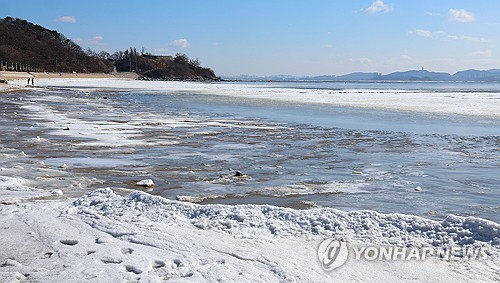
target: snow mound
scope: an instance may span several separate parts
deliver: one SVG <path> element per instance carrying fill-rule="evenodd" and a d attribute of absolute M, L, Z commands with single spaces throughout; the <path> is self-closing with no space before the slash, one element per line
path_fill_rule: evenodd
<path fill-rule="evenodd" d="M 153 181 L 154 180 L 148 179 L 144 179 L 146 180 L 142 180 L 136 183 L 137 186 L 151 187 L 155 185 Z"/>
<path fill-rule="evenodd" d="M 298 210 L 262 205 L 201 205 L 169 200 L 142 192 L 133 192 L 125 197 L 118 196 L 110 189 L 98 189 L 72 202 L 70 210 L 85 216 L 90 221 L 104 217 L 111 219 L 118 218 L 122 221 L 141 223 L 160 223 L 164 225 L 184 223 L 206 230 L 219 230 L 242 238 L 259 238 L 294 237 L 301 236 L 342 237 L 350 241 L 361 241 L 366 243 L 421 247 L 425 246 L 468 245 L 490 246 L 495 254 L 500 248 L 500 225 L 494 222 L 474 217 L 462 217 L 451 215 L 441 222 L 431 220 L 415 216 L 399 214 L 384 214 L 373 211 L 360 211 L 346 212 L 328 208 L 318 208 L 307 210 Z"/>

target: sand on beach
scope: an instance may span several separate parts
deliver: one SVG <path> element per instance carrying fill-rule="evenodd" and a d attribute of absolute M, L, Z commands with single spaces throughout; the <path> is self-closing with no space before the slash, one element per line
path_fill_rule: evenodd
<path fill-rule="evenodd" d="M 131 72 L 124 72 L 122 73 L 113 73 L 115 74 L 109 73 L 110 74 L 102 73 L 32 73 L 35 78 L 44 79 L 53 79 L 76 78 L 114 78 L 133 79 L 137 79 L 138 77 L 137 73 Z"/>
<path fill-rule="evenodd" d="M 35 78 L 35 86 L 38 79 L 48 80 L 57 79 L 57 80 L 64 79 L 114 79 L 135 80 L 139 77 L 137 73 L 131 72 L 125 72 L 109 74 L 103 73 L 59 73 L 37 72 L 20 72 L 0 71 L 0 93 L 16 91 L 21 89 L 22 83 L 15 83 L 18 82 L 26 82 L 26 80 L 31 78 Z"/>
<path fill-rule="evenodd" d="M 132 72 L 110 73 L 109 74 L 103 73 L 66 73 L 32 72 L 20 72 L 0 71 L 0 80 L 6 81 L 21 80 L 25 80 L 33 77 L 36 79 L 57 79 L 80 78 L 87 78 L 85 79 L 94 78 L 114 78 L 133 79 L 137 79 L 138 77 L 137 73 Z"/>

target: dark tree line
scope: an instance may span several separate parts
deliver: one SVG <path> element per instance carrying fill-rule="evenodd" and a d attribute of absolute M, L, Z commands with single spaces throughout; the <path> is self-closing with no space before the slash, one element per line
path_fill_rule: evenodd
<path fill-rule="evenodd" d="M 82 50 L 80 46 L 63 35 L 55 31 L 46 29 L 38 25 L 32 24 L 24 20 L 8 17 L 4 19 L 0 19 L 0 53 L 1 61 L 8 62 L 13 62 L 21 64 L 30 64 L 38 69 L 47 71 L 70 72 L 74 71 L 81 72 L 104 72 L 108 70 L 110 66 L 105 62 L 94 56 L 89 56 Z"/>

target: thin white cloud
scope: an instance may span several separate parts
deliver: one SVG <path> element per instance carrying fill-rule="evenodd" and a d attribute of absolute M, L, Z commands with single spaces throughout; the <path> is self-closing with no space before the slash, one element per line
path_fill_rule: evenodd
<path fill-rule="evenodd" d="M 432 12 L 428 12 L 425 14 L 431 17 L 437 16 L 441 16 L 441 14 L 439 13 Z"/>
<path fill-rule="evenodd" d="M 56 21 L 67 23 L 76 23 L 77 21 L 75 17 L 73 16 L 64 16 L 57 18 Z"/>
<path fill-rule="evenodd" d="M 415 29 L 417 30 L 413 30 L 406 32 L 411 35 L 416 35 L 422 37 L 433 38 L 438 39 L 466 41 L 478 43 L 488 43 L 492 41 L 485 38 L 471 36 L 463 35 L 450 35 L 442 31 L 435 31 L 435 32 L 427 30 L 419 29 Z"/>
<path fill-rule="evenodd" d="M 105 39 L 101 36 L 99 35 L 88 39 L 83 39 L 80 37 L 73 38 L 72 41 L 79 45 L 86 45 L 84 46 L 93 45 L 102 45 L 102 41 Z"/>
<path fill-rule="evenodd" d="M 376 13 L 384 12 L 385 13 L 391 12 L 393 10 L 392 6 L 386 4 L 381 0 L 377 0 L 371 4 L 371 6 L 365 9 L 364 8 L 364 12 L 369 14 Z"/>
<path fill-rule="evenodd" d="M 101 42 L 104 38 L 101 36 L 95 36 L 92 38 L 88 40 L 93 43 L 97 43 Z"/>
<path fill-rule="evenodd" d="M 487 50 L 483 50 L 477 51 L 472 53 L 473 56 L 480 57 L 485 57 L 487 58 L 492 57 L 493 53 L 492 54 L 492 50 L 488 49 Z"/>
<path fill-rule="evenodd" d="M 360 58 L 350 58 L 349 61 L 353 63 L 361 64 L 365 65 L 372 64 L 374 61 L 372 59 L 364 57 Z"/>
<path fill-rule="evenodd" d="M 448 20 L 451 21 L 462 22 L 467 23 L 472 22 L 476 19 L 475 18 L 474 14 L 463 9 L 450 9 L 448 12 Z"/>
<path fill-rule="evenodd" d="M 190 47 L 190 45 L 187 39 L 175 39 L 177 40 L 173 40 L 170 44 L 171 47 L 180 48 L 181 48 L 185 49 Z"/>
<path fill-rule="evenodd" d="M 457 40 L 473 42 L 480 43 L 486 43 L 491 42 L 490 40 L 483 38 L 468 36 L 463 36 L 449 35 L 445 38 L 452 40 Z"/>
<path fill-rule="evenodd" d="M 412 57 L 406 54 L 403 54 L 399 56 L 399 59 L 402 61 L 412 61 Z"/>
<path fill-rule="evenodd" d="M 414 30 L 408 31 L 408 34 L 414 34 L 423 37 L 431 37 L 433 35 L 432 31 L 420 29 L 418 29 Z"/>

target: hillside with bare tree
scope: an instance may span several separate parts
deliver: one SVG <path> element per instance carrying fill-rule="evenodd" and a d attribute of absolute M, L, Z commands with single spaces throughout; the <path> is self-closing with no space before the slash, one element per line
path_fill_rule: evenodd
<path fill-rule="evenodd" d="M 135 72 L 145 79 L 178 80 L 218 80 L 213 70 L 201 66 L 198 60 L 189 59 L 185 54 L 178 54 L 174 56 L 158 56 L 146 53 L 143 48 L 140 52 L 135 48 L 110 54 L 104 51 L 97 53 L 90 49 L 84 50 L 77 44 L 56 31 L 50 30 L 21 19 L 8 17 L 0 20 L 0 56 L 1 66 L 9 70 L 26 71 L 61 72 L 96 73 L 106 73 L 111 72 L 115 69 L 119 72 Z"/>

